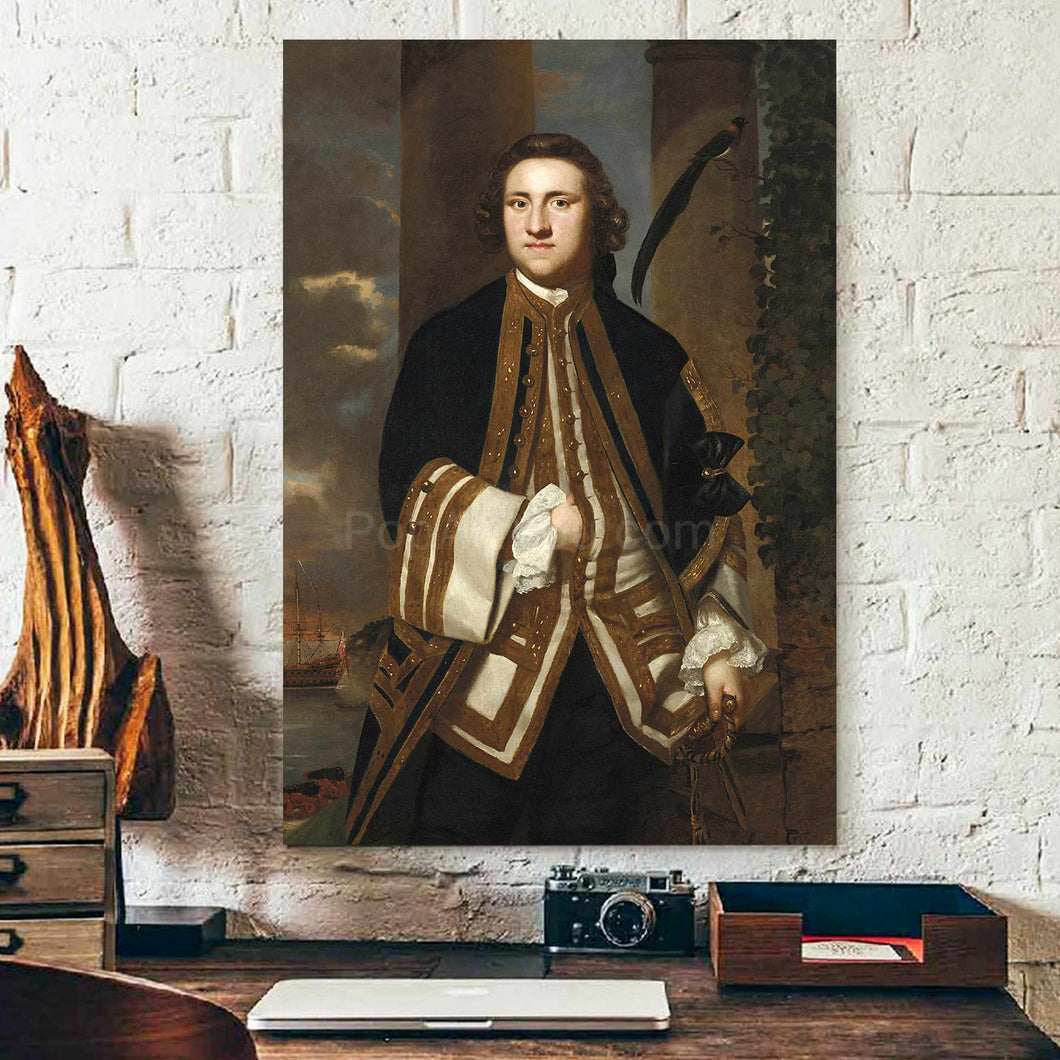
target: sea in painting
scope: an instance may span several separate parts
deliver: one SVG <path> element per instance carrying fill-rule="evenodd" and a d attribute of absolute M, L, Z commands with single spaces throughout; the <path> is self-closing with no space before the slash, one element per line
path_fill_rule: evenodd
<path fill-rule="evenodd" d="M 345 659 L 336 683 L 328 684 L 284 687 L 284 742 L 283 782 L 284 794 L 284 830 L 286 834 L 322 809 L 348 797 L 349 776 L 355 760 L 378 651 L 378 633 L 370 630 L 368 636 L 356 635 L 341 640 L 333 636 L 311 646 L 302 645 L 302 663 L 341 653 Z M 296 643 L 292 640 L 285 643 L 285 676 L 296 666 Z"/>

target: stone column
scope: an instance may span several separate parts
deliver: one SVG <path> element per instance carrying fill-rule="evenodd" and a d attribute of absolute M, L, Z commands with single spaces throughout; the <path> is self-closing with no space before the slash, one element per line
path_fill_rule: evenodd
<path fill-rule="evenodd" d="M 788 843 L 829 843 L 835 841 L 835 629 L 813 620 L 803 601 L 790 591 L 776 592 L 787 584 L 784 571 L 765 571 L 756 555 L 755 513 L 749 504 L 742 514 L 748 545 L 748 578 L 759 632 L 767 642 L 778 647 L 778 685 L 761 715 L 753 719 L 748 728 L 771 726 L 780 738 L 782 786 L 776 791 L 775 761 L 755 763 L 755 784 L 744 785 L 752 817 L 780 825 Z M 744 392 L 733 393 L 732 379 L 750 379 L 751 359 L 744 342 L 754 330 L 759 312 L 748 270 L 756 262 L 752 240 L 741 233 L 753 230 L 754 181 L 732 180 L 732 171 L 711 164 L 703 174 L 688 207 L 658 251 L 652 267 L 651 307 L 653 319 L 675 334 L 695 360 L 731 432 L 746 438 Z M 756 45 L 748 42 L 671 42 L 652 46 L 645 57 L 653 64 L 653 198 L 656 208 L 697 149 L 738 114 L 749 122 L 732 160 L 744 171 L 758 171 L 759 156 L 754 68 Z M 732 462 L 736 476 L 744 479 L 752 458 L 746 449 Z"/>
<path fill-rule="evenodd" d="M 476 41 L 468 42 L 406 42 L 402 49 L 401 126 L 401 218 L 399 339 L 402 348 L 415 328 L 435 312 L 454 304 L 506 270 L 508 261 L 503 254 L 488 255 L 479 249 L 473 232 L 473 210 L 486 176 L 497 155 L 518 138 L 534 130 L 534 103 L 532 45 L 529 41 Z"/>
<path fill-rule="evenodd" d="M 754 329 L 758 311 L 749 270 L 755 262 L 752 207 L 756 188 L 752 177 L 732 179 L 732 168 L 713 162 L 703 172 L 688 204 L 657 251 L 649 272 L 651 318 L 674 335 L 693 359 L 718 406 L 727 430 L 746 439 L 744 392 L 733 393 L 732 380 L 750 378 L 751 359 L 744 342 Z M 756 43 L 683 41 L 654 43 L 645 54 L 653 68 L 652 147 L 652 211 L 657 209 L 694 154 L 737 115 L 747 120 L 739 145 L 728 157 L 745 173 L 757 173 L 759 160 L 757 106 L 754 96 Z M 731 762 L 735 773 L 749 778 L 740 784 L 755 842 L 785 842 L 787 811 L 780 751 L 781 709 L 775 673 L 767 673 L 756 679 L 748 693 L 759 705 L 747 728 Z M 757 517 L 750 504 L 742 512 L 748 555 L 748 578 L 757 629 L 767 644 L 777 644 L 776 605 L 772 574 L 758 561 L 754 527 Z M 700 791 L 706 805 L 715 805 L 724 816 L 728 803 L 717 778 L 707 770 Z M 711 842 L 747 842 L 739 830 L 711 821 Z M 751 456 L 745 446 L 730 465 L 736 479 L 745 483 Z"/>
<path fill-rule="evenodd" d="M 756 191 L 752 180 L 732 179 L 732 171 L 711 163 L 701 176 L 689 204 L 659 248 L 650 269 L 651 318 L 675 335 L 694 359 L 719 408 L 727 429 L 746 439 L 744 393 L 733 393 L 732 379 L 750 379 L 751 359 L 744 342 L 754 329 L 758 312 L 749 270 L 756 260 L 752 240 L 736 233 L 753 229 L 752 202 Z M 685 41 L 653 44 L 645 55 L 653 67 L 652 151 L 652 209 L 657 209 L 696 151 L 738 115 L 747 121 L 739 145 L 729 156 L 745 172 L 757 172 L 759 157 L 757 109 L 754 97 L 756 44 L 749 42 L 709 42 Z M 753 533 L 755 516 L 749 504 L 743 515 L 748 544 L 749 578 L 759 631 L 772 644 L 776 635 L 772 579 L 757 561 Z M 746 446 L 731 463 L 736 477 L 744 483 L 751 460 Z"/>

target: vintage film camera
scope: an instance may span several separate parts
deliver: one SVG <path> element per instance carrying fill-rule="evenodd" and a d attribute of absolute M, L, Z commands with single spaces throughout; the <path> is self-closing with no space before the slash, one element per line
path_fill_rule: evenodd
<path fill-rule="evenodd" d="M 606 867 L 593 870 L 566 865 L 556 865 L 551 868 L 544 895 L 544 939 L 547 952 L 624 952 L 654 954 L 689 954 L 694 948 L 693 885 L 683 880 L 681 870 L 640 873 L 610 872 Z"/>

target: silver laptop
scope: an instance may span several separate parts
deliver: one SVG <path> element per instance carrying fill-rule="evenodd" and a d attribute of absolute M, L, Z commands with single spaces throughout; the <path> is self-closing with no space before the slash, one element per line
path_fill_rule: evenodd
<path fill-rule="evenodd" d="M 298 1032 L 419 1031 L 423 1032 L 570 1031 L 646 1032 L 667 1030 L 670 1016 L 664 982 L 644 980 L 503 979 L 429 979 L 302 979 L 280 981 L 248 1012 L 247 1025 L 250 1030 Z"/>

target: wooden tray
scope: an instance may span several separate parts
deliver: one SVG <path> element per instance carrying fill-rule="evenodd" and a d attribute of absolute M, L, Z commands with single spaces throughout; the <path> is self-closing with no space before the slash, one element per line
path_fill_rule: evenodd
<path fill-rule="evenodd" d="M 712 962 L 719 985 L 755 984 L 823 986 L 1004 987 L 1007 981 L 1007 920 L 957 885 L 932 884 L 820 883 L 711 883 L 709 886 L 710 945 Z M 922 960 L 886 961 L 805 961 L 802 957 L 803 936 L 851 938 L 902 937 L 922 939 Z"/>

